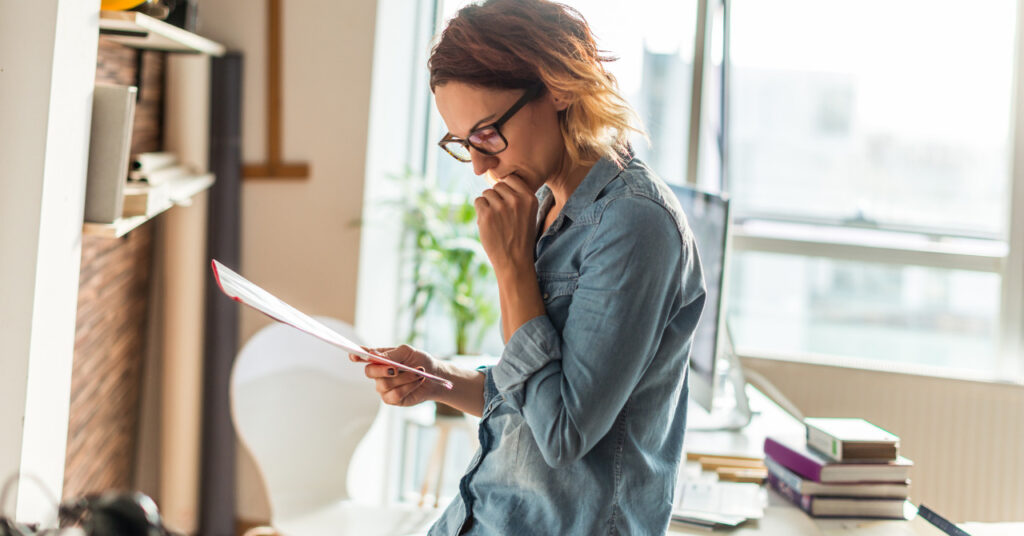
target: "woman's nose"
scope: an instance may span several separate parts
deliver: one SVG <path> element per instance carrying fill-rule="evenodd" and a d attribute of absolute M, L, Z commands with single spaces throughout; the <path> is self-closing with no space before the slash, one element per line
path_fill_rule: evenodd
<path fill-rule="evenodd" d="M 471 149 L 471 160 L 473 165 L 474 173 L 479 176 L 486 172 L 487 170 L 497 168 L 498 160 L 497 156 L 492 156 L 486 155 L 474 149 Z"/>

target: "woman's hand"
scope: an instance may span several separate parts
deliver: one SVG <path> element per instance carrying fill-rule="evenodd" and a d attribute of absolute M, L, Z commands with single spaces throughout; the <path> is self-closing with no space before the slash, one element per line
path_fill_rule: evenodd
<path fill-rule="evenodd" d="M 383 364 L 368 362 L 365 369 L 366 376 L 375 381 L 377 391 L 386 404 L 398 406 L 412 406 L 428 400 L 435 400 L 445 388 L 433 381 L 427 381 L 424 377 Z M 407 345 L 392 348 L 366 348 L 369 352 L 383 356 L 390 360 L 436 375 L 444 374 L 440 363 L 430 356 Z M 357 362 L 367 362 L 365 358 L 350 354 L 350 360 Z"/>
<path fill-rule="evenodd" d="M 535 195 L 517 175 L 510 175 L 482 193 L 475 201 L 477 220 L 481 242 L 495 270 L 499 275 L 504 272 L 534 265 L 534 248 L 536 239 L 538 202 Z"/>

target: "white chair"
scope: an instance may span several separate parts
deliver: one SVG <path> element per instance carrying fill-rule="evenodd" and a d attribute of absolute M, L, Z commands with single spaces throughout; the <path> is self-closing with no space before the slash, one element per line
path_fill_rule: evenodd
<path fill-rule="evenodd" d="M 262 329 L 247 342 L 238 355 L 232 371 L 230 400 L 233 420 L 240 440 L 253 456 L 266 484 L 274 529 L 287 536 L 350 535 L 400 535 L 424 531 L 438 512 L 402 506 L 380 506 L 361 504 L 352 501 L 348 486 L 348 467 L 357 446 L 369 429 L 380 409 L 380 402 L 371 382 L 365 378 L 362 366 L 350 362 L 344 351 L 286 325 L 275 323 Z M 352 326 L 334 319 L 317 318 L 324 324 L 358 343 Z"/>

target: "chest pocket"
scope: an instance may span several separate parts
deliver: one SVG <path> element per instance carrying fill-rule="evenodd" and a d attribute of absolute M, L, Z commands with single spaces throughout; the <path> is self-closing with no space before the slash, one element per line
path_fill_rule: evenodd
<path fill-rule="evenodd" d="M 577 273 L 565 272 L 542 272 L 537 275 L 543 301 L 546 307 L 552 304 L 559 298 L 570 296 L 574 293 L 577 287 L 579 277 Z"/>

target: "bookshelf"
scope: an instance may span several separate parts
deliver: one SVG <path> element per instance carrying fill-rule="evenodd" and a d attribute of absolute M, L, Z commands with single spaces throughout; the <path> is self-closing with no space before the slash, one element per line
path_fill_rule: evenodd
<path fill-rule="evenodd" d="M 223 56 L 227 50 L 223 45 L 142 13 L 130 11 L 100 11 L 99 25 L 102 51 L 104 41 L 136 50 L 135 70 L 136 78 L 133 85 L 143 87 L 143 70 L 142 53 L 179 53 L 215 56 Z M 92 236 L 108 238 L 119 238 L 176 205 L 188 205 L 194 195 L 211 187 L 215 177 L 207 172 L 174 181 L 169 187 L 171 201 L 149 215 L 119 218 L 111 223 L 100 223 L 87 221 L 83 223 L 83 234 Z M 185 113 L 180 121 L 193 122 L 197 120 L 194 114 Z M 141 151 L 138 144 L 132 139 L 132 155 Z M 138 133 L 137 128 L 133 128 L 133 139 Z M 146 150 L 157 150 L 154 146 Z"/>
<path fill-rule="evenodd" d="M 228 56 L 225 46 L 137 12 L 92 12 L 90 28 L 95 55 L 88 82 L 139 87 L 129 142 L 129 155 L 163 151 L 177 155 L 179 164 L 191 170 L 186 176 L 160 181 L 159 203 L 150 203 L 146 215 L 118 218 L 111 223 L 79 222 L 81 250 L 73 340 L 73 354 L 62 494 L 65 499 L 115 489 L 137 489 L 159 499 L 164 518 L 186 533 L 193 533 L 195 502 L 191 497 L 190 469 L 180 459 L 194 459 L 199 445 L 191 417 L 177 418 L 178 407 L 199 408 L 203 384 L 194 381 L 202 367 L 204 307 L 202 288 L 209 198 L 225 167 L 209 170 L 212 74 L 213 57 Z M 173 424 L 181 427 L 165 434 L 162 429 Z M 196 396 L 179 396 L 184 389 Z M 73 67 L 87 72 L 85 63 Z"/>
<path fill-rule="evenodd" d="M 120 218 L 112 223 L 103 223 L 85 222 L 83 226 L 83 234 L 108 238 L 119 238 L 176 205 L 188 206 L 191 202 L 191 198 L 197 194 L 211 187 L 214 182 L 214 174 L 207 173 L 200 175 L 172 180 L 168 186 L 170 202 L 150 214 Z"/>
<path fill-rule="evenodd" d="M 133 48 L 171 52 L 200 53 L 215 56 L 223 56 L 227 50 L 223 45 L 144 14 L 130 11 L 101 11 L 99 24 L 100 34 L 113 41 Z"/>

